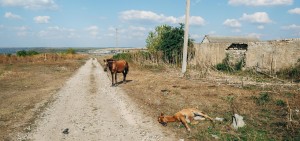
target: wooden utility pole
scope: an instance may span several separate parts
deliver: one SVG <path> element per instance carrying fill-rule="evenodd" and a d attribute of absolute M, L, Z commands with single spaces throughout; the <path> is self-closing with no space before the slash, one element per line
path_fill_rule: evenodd
<path fill-rule="evenodd" d="M 186 71 L 187 63 L 187 56 L 188 40 L 189 20 L 190 4 L 190 0 L 186 0 L 186 8 L 185 23 L 184 38 L 183 54 L 182 71 L 182 75 L 183 77 Z"/>
<path fill-rule="evenodd" d="M 118 48 L 118 28 L 116 28 L 116 48 Z"/>

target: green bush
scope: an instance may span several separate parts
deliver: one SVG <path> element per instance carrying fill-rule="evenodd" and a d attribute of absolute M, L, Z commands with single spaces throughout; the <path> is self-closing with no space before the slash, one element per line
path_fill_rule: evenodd
<path fill-rule="evenodd" d="M 230 67 L 227 63 L 220 63 L 216 65 L 216 69 L 220 71 L 233 72 L 234 70 L 234 69 Z"/>
<path fill-rule="evenodd" d="M 66 54 L 76 54 L 76 51 L 72 48 L 68 48 L 66 52 Z"/>
<path fill-rule="evenodd" d="M 289 79 L 291 79 L 295 81 L 296 82 L 300 82 L 300 59 L 299 57 L 297 64 L 293 67 L 281 70 L 277 72 L 276 71 L 276 75 L 277 75 L 282 78 Z"/>
<path fill-rule="evenodd" d="M 286 104 L 283 100 L 279 99 L 281 100 L 276 100 L 276 105 L 279 106 L 283 107 L 287 105 Z"/>
<path fill-rule="evenodd" d="M 122 60 L 120 59 L 125 60 L 129 62 L 130 62 L 132 58 L 130 53 L 118 53 L 120 54 L 113 55 L 113 57 L 111 58 L 118 60 Z"/>
<path fill-rule="evenodd" d="M 271 99 L 269 93 L 265 92 L 261 92 L 263 93 L 260 93 L 259 97 L 254 96 L 252 97 L 255 101 L 257 105 L 263 105 L 270 101 Z"/>
<path fill-rule="evenodd" d="M 27 51 L 27 55 L 30 56 L 36 55 L 40 53 L 37 52 L 32 50 L 28 50 L 30 51 Z"/>
<path fill-rule="evenodd" d="M 17 53 L 17 56 L 24 56 L 22 57 L 27 56 L 31 56 L 39 54 L 39 53 L 33 50 L 26 51 L 24 50 L 20 50 L 22 51 L 17 51 L 16 55 Z"/>
<path fill-rule="evenodd" d="M 20 50 L 22 51 L 17 51 L 16 55 L 19 56 L 24 56 L 22 57 L 27 56 L 27 52 L 24 50 Z"/>

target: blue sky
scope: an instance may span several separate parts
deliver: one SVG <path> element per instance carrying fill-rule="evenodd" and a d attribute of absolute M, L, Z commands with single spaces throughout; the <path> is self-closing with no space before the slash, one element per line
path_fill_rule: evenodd
<path fill-rule="evenodd" d="M 178 27 L 180 22 L 184 23 L 186 0 L 153 0 L 149 1 L 135 0 L 31 0 L 0 0 L 0 47 L 116 47 L 143 47 L 146 45 L 145 41 L 149 32 L 154 30 L 155 27 L 164 24 Z M 204 35 L 229 36 L 254 36 L 263 40 L 267 40 L 291 38 L 300 38 L 300 0 L 291 0 L 191 0 L 189 35 L 197 42 L 201 42 Z M 119 34 L 116 35 L 116 28 Z"/>

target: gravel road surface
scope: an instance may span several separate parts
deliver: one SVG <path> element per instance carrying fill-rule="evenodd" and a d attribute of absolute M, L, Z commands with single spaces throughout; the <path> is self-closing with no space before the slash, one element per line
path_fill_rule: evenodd
<path fill-rule="evenodd" d="M 41 115 L 39 119 L 37 119 L 35 128 L 29 133 L 25 137 L 26 140 L 46 141 L 59 141 L 63 140 L 72 141 L 97 141 L 101 140 L 106 141 L 134 141 L 153 140 L 172 141 L 176 140 L 173 135 L 166 133 L 160 125 L 150 117 L 148 117 L 141 112 L 138 107 L 119 87 L 111 87 L 111 82 L 107 74 L 99 64 L 96 59 L 89 59 L 65 84 L 56 95 L 55 99 Z M 117 74 L 121 77 L 122 77 L 122 74 Z"/>

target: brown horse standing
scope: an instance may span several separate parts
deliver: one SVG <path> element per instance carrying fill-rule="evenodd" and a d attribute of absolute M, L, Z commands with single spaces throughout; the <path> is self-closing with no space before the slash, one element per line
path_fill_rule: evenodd
<path fill-rule="evenodd" d="M 115 86 L 117 83 L 117 73 L 123 73 L 123 82 L 126 82 L 126 75 L 127 75 L 129 71 L 129 67 L 128 63 L 124 60 L 117 60 L 112 59 L 108 59 L 104 60 L 104 61 L 106 68 L 103 69 L 106 70 L 107 70 L 108 67 L 111 73 L 112 79 L 112 86 Z"/>

